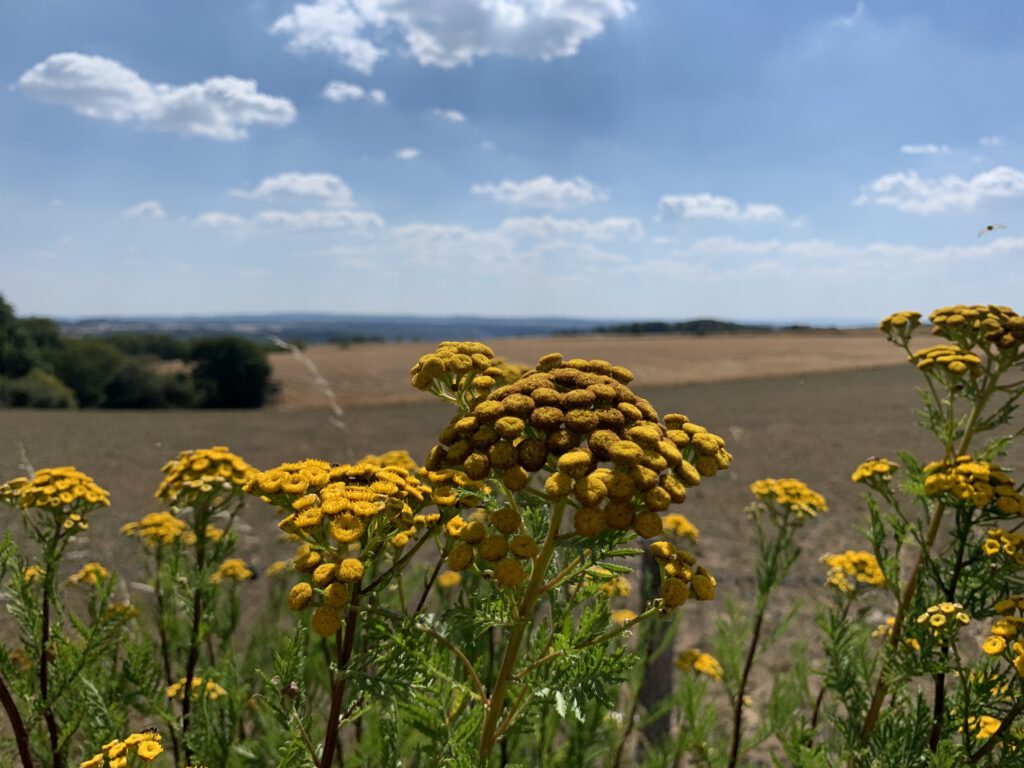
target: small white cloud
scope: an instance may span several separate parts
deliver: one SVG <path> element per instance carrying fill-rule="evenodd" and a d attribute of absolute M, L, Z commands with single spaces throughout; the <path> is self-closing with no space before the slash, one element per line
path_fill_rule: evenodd
<path fill-rule="evenodd" d="M 435 116 L 446 121 L 458 124 L 464 123 L 466 120 L 465 115 L 459 111 L 451 109 L 447 109 L 436 108 L 431 112 Z"/>
<path fill-rule="evenodd" d="M 123 216 L 127 218 L 135 218 L 150 217 L 160 219 L 166 218 L 166 212 L 160 203 L 155 200 L 147 200 L 127 209 L 123 212 Z"/>
<path fill-rule="evenodd" d="M 607 194 L 593 185 L 590 181 L 582 177 L 572 179 L 558 180 L 548 175 L 544 175 L 520 182 L 505 180 L 498 183 L 476 184 L 471 187 L 471 192 L 475 194 L 488 195 L 500 202 L 537 208 L 560 209 L 580 207 L 607 199 Z"/>
<path fill-rule="evenodd" d="M 384 219 L 376 213 L 365 211 L 343 210 L 321 210 L 315 209 L 295 212 L 291 211 L 273 210 L 260 211 L 253 219 L 254 223 L 265 226 L 299 230 L 322 229 L 369 230 L 379 229 L 384 226 Z"/>
<path fill-rule="evenodd" d="M 337 103 L 342 103 L 347 101 L 368 100 L 378 104 L 383 104 L 387 102 L 386 94 L 381 89 L 375 89 L 368 91 L 360 85 L 337 80 L 333 80 L 326 85 L 322 93 L 324 98 Z"/>
<path fill-rule="evenodd" d="M 200 225 L 215 228 L 236 228 L 244 226 L 247 222 L 245 218 L 234 214 L 218 211 L 212 211 L 201 214 L 195 218 L 195 222 Z"/>
<path fill-rule="evenodd" d="M 295 4 L 290 12 L 278 18 L 269 31 L 288 37 L 287 47 L 295 53 L 321 52 L 334 55 L 351 68 L 369 74 L 379 60 L 390 52 L 381 41 L 400 40 L 399 53 L 409 53 L 420 65 L 448 68 L 471 64 L 478 58 L 494 55 L 543 61 L 574 56 L 585 41 L 601 35 L 610 21 L 624 18 L 636 10 L 635 0 L 473 0 L 446 0 L 441 4 L 417 0 L 316 0 Z"/>
<path fill-rule="evenodd" d="M 660 198 L 658 206 L 659 212 L 685 219 L 709 219 L 731 221 L 776 222 L 785 219 L 785 210 L 776 205 L 765 203 L 750 203 L 742 206 L 733 198 L 707 193 L 685 194 L 665 195 Z"/>
<path fill-rule="evenodd" d="M 296 119 L 296 109 L 288 99 L 270 96 L 259 91 L 256 82 L 229 76 L 213 78 L 180 86 L 150 82 L 119 62 L 105 57 L 66 52 L 52 55 L 28 70 L 19 78 L 16 87 L 27 95 L 40 101 L 62 105 L 90 118 L 122 123 L 130 122 L 146 128 L 226 141 L 237 141 L 248 137 L 247 127 L 255 124 L 288 125 Z"/>
<path fill-rule="evenodd" d="M 936 180 L 923 178 L 915 171 L 898 172 L 881 176 L 866 187 L 854 201 L 855 205 L 873 204 L 895 208 L 899 211 L 926 215 L 942 213 L 952 210 L 971 211 L 986 200 L 1024 197 L 1024 172 L 1010 166 L 998 166 L 967 179 L 952 174 Z"/>
<path fill-rule="evenodd" d="M 394 154 L 396 158 L 405 161 L 413 160 L 421 154 L 419 149 L 410 147 L 397 150 Z"/>
<path fill-rule="evenodd" d="M 831 19 L 830 26 L 844 28 L 851 28 L 857 25 L 863 20 L 866 10 L 866 3 L 862 0 L 858 0 L 854 9 L 849 15 L 842 15 Z"/>
<path fill-rule="evenodd" d="M 980 138 L 978 143 L 982 146 L 989 148 L 993 148 L 1003 146 L 1005 143 L 1005 137 L 998 135 L 988 135 Z"/>
<path fill-rule="evenodd" d="M 252 200 L 269 198 L 280 195 L 318 198 L 331 207 L 349 207 L 354 204 L 352 191 L 344 181 L 335 175 L 327 173 L 308 173 L 288 172 L 265 178 L 252 189 L 233 189 L 230 193 L 234 196 Z"/>
<path fill-rule="evenodd" d="M 928 144 L 903 144 L 900 148 L 901 153 L 913 155 L 949 155 L 952 151 L 948 145 L 938 145 L 930 143 Z"/>

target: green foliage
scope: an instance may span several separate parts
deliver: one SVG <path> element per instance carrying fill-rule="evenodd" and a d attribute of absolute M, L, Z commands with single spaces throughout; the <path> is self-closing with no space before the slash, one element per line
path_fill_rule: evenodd
<path fill-rule="evenodd" d="M 76 408 L 77 404 L 75 393 L 56 377 L 39 368 L 32 368 L 24 377 L 10 379 L 0 376 L 0 406 L 11 407 L 54 408 Z"/>
<path fill-rule="evenodd" d="M 239 337 L 222 337 L 198 340 L 192 346 L 189 359 L 195 363 L 193 378 L 201 406 L 211 408 L 256 408 L 264 404 L 268 390 L 270 369 L 263 351 L 256 343 Z"/>

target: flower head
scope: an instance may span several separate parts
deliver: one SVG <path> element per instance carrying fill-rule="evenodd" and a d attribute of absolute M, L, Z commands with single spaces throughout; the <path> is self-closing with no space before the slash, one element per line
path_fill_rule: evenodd
<path fill-rule="evenodd" d="M 0 501 L 25 510 L 32 509 L 46 510 L 56 514 L 65 530 L 80 531 L 88 528 L 88 523 L 83 516 L 100 506 L 110 506 L 109 493 L 87 475 L 70 466 L 39 469 L 32 478 L 18 477 L 0 485 Z"/>
<path fill-rule="evenodd" d="M 762 503 L 780 511 L 791 514 L 798 522 L 814 517 L 828 509 L 825 498 L 819 493 L 811 489 L 803 482 L 794 478 L 766 478 L 751 483 L 750 490 Z"/>
<path fill-rule="evenodd" d="M 826 583 L 834 587 L 844 594 L 851 595 L 862 585 L 870 587 L 882 586 L 885 582 L 884 575 L 874 555 L 870 552 L 849 550 L 840 554 L 826 554 L 820 560 L 829 569 L 826 579 Z"/>
<path fill-rule="evenodd" d="M 710 654 L 695 648 L 691 648 L 678 653 L 675 660 L 675 666 L 679 669 L 685 671 L 691 671 L 708 676 L 717 681 L 721 681 L 724 671 L 720 663 Z"/>
<path fill-rule="evenodd" d="M 255 473 L 254 469 L 240 457 L 231 452 L 226 446 L 215 446 L 210 448 L 181 451 L 176 459 L 168 461 L 163 467 L 164 477 L 154 496 L 176 507 L 190 504 L 202 497 L 207 496 L 216 504 L 239 492 Z"/>
<path fill-rule="evenodd" d="M 100 581 L 109 578 L 110 572 L 101 564 L 97 562 L 90 562 L 83 565 L 81 569 L 69 578 L 69 582 L 73 584 L 84 584 L 94 587 L 98 585 Z"/>

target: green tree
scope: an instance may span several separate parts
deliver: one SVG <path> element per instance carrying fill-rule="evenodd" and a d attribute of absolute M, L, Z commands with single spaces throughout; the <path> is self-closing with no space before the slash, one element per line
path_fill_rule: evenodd
<path fill-rule="evenodd" d="M 270 368 L 263 351 L 257 344 L 244 338 L 227 336 L 198 340 L 193 345 L 190 357 L 195 364 L 193 379 L 202 407 L 215 408 L 257 408 L 264 404 L 269 386 Z"/>

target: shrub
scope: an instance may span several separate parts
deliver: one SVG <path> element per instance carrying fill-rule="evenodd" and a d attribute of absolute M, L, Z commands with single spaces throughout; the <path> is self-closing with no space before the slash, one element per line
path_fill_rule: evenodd
<path fill-rule="evenodd" d="M 11 407 L 54 408 L 76 408 L 77 404 L 74 392 L 56 377 L 38 368 L 32 368 L 26 376 L 14 379 L 0 377 L 0 405 Z"/>
<path fill-rule="evenodd" d="M 195 364 L 192 376 L 200 404 L 208 408 L 257 408 L 264 404 L 268 391 L 270 368 L 262 349 L 255 343 L 239 337 L 221 337 L 199 340 L 193 343 L 189 357 Z"/>

